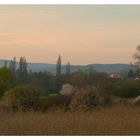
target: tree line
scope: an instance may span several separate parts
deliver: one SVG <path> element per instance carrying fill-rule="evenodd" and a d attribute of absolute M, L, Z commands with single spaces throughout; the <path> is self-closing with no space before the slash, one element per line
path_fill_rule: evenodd
<path fill-rule="evenodd" d="M 0 81 L 1 79 L 0 89 L 2 89 L 0 93 L 1 97 L 4 93 L 4 92 L 15 86 L 19 85 L 30 84 L 40 87 L 42 89 L 51 93 L 59 93 L 63 84 L 68 83 L 72 84 L 74 86 L 79 87 L 81 86 L 82 87 L 89 84 L 95 84 L 97 85 L 106 79 L 107 81 L 108 79 L 108 77 L 106 73 L 96 73 L 94 69 L 87 73 L 82 71 L 72 72 L 71 71 L 71 66 L 70 62 L 67 63 L 65 67 L 66 67 L 66 69 L 65 73 L 62 73 L 61 69 L 62 67 L 62 61 L 61 56 L 58 56 L 58 58 L 56 62 L 56 74 L 54 75 L 46 71 L 34 72 L 33 72 L 30 70 L 28 70 L 28 66 L 27 61 L 25 57 L 20 57 L 19 66 L 17 66 L 16 60 L 15 56 L 10 62 L 8 67 L 8 65 L 6 61 L 4 64 L 4 67 L 0 68 Z"/>
<path fill-rule="evenodd" d="M 67 83 L 71 84 L 75 87 L 84 87 L 89 85 L 93 85 L 95 86 L 102 92 L 109 94 L 112 86 L 112 84 L 115 90 L 115 87 L 119 87 L 118 85 L 123 84 L 119 82 L 123 82 L 124 83 L 129 80 L 133 82 L 134 84 L 133 80 L 137 77 L 140 78 L 140 47 L 138 47 L 137 50 L 138 51 L 134 56 L 134 57 L 136 61 L 134 66 L 127 72 L 123 78 L 117 79 L 113 79 L 109 78 L 107 73 L 103 72 L 97 72 L 93 69 L 89 68 L 89 70 L 85 72 L 86 71 L 81 71 L 71 72 L 71 65 L 69 61 L 66 66 L 65 65 L 66 69 L 65 73 L 62 73 L 62 61 L 61 56 L 58 56 L 58 58 L 56 62 L 56 74 L 54 75 L 50 73 L 47 71 L 33 72 L 30 70 L 28 70 L 28 66 L 27 61 L 25 57 L 20 57 L 19 65 L 16 61 L 16 60 L 15 56 L 11 61 L 10 60 L 9 67 L 7 62 L 5 60 L 4 65 L 4 66 L 0 68 L 0 96 L 2 97 L 5 92 L 10 89 L 16 86 L 21 85 L 33 85 L 42 89 L 43 90 L 48 92 L 52 94 L 55 93 L 59 93 L 61 89 L 62 85 Z M 124 84 L 125 89 L 129 86 L 131 89 L 130 83 L 132 86 L 132 88 L 137 86 L 131 84 L 131 82 L 129 83 Z M 137 90 L 138 89 L 134 90 L 137 91 Z M 121 90 L 123 89 L 118 89 Z"/>

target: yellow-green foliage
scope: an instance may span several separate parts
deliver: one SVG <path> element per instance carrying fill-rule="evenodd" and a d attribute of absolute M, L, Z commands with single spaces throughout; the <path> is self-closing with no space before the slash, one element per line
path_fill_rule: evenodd
<path fill-rule="evenodd" d="M 22 85 L 20 86 L 14 87 L 14 88 L 10 90 L 5 93 L 4 99 L 8 102 L 9 106 L 10 107 L 14 110 L 23 110 L 36 109 L 36 108 L 38 105 L 41 99 L 44 95 L 40 89 L 34 86 L 28 85 Z"/>
<path fill-rule="evenodd" d="M 4 93 L 7 89 L 10 84 L 10 72 L 8 68 L 3 67 L 1 68 L 0 69 L 0 97 L 2 97 Z"/>

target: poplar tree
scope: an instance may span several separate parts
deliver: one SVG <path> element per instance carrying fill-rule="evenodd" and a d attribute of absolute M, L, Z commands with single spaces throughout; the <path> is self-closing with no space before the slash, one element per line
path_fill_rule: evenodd
<path fill-rule="evenodd" d="M 27 79 L 27 73 L 28 75 L 27 70 L 27 65 L 26 58 L 24 57 L 20 57 L 19 68 L 19 76 L 20 82 L 25 82 Z"/>
<path fill-rule="evenodd" d="M 56 76 L 59 77 L 61 76 L 61 56 L 59 54 L 58 59 L 56 63 Z"/>
<path fill-rule="evenodd" d="M 10 61 L 10 66 L 9 66 L 11 73 L 15 74 L 16 72 L 16 57 L 14 57 L 13 60 Z"/>

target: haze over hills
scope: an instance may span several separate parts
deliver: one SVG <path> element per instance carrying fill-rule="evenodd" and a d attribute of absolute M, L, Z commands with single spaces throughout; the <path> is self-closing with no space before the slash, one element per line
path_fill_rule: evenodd
<path fill-rule="evenodd" d="M 125 64 L 89 64 L 87 65 L 71 65 L 71 72 L 80 71 L 87 71 L 89 69 L 93 69 L 98 72 L 108 72 L 106 73 L 113 72 L 118 72 L 125 71 L 129 70 L 130 66 L 131 65 Z M 54 74 L 56 70 L 56 66 L 55 64 L 41 63 L 28 63 L 28 70 L 32 70 L 32 72 L 47 71 Z M 10 60 L 0 60 L 0 67 L 4 66 L 5 61 L 7 61 L 7 65 L 9 66 Z M 62 65 L 62 73 L 65 73 L 65 65 Z M 19 62 L 16 62 L 16 67 L 18 70 L 19 64 Z"/>

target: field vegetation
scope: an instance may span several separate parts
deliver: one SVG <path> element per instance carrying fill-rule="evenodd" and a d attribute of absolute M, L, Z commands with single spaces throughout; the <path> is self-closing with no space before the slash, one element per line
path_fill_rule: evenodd
<path fill-rule="evenodd" d="M 81 110 L 77 111 L 65 111 L 61 108 L 62 109 L 52 109 L 44 113 L 40 112 L 32 112 L 34 111 L 26 112 L 12 112 L 0 111 L 0 135 L 140 135 L 140 111 L 139 107 L 123 106 L 115 106 L 113 107 L 97 108 L 93 111 L 85 111 Z"/>

